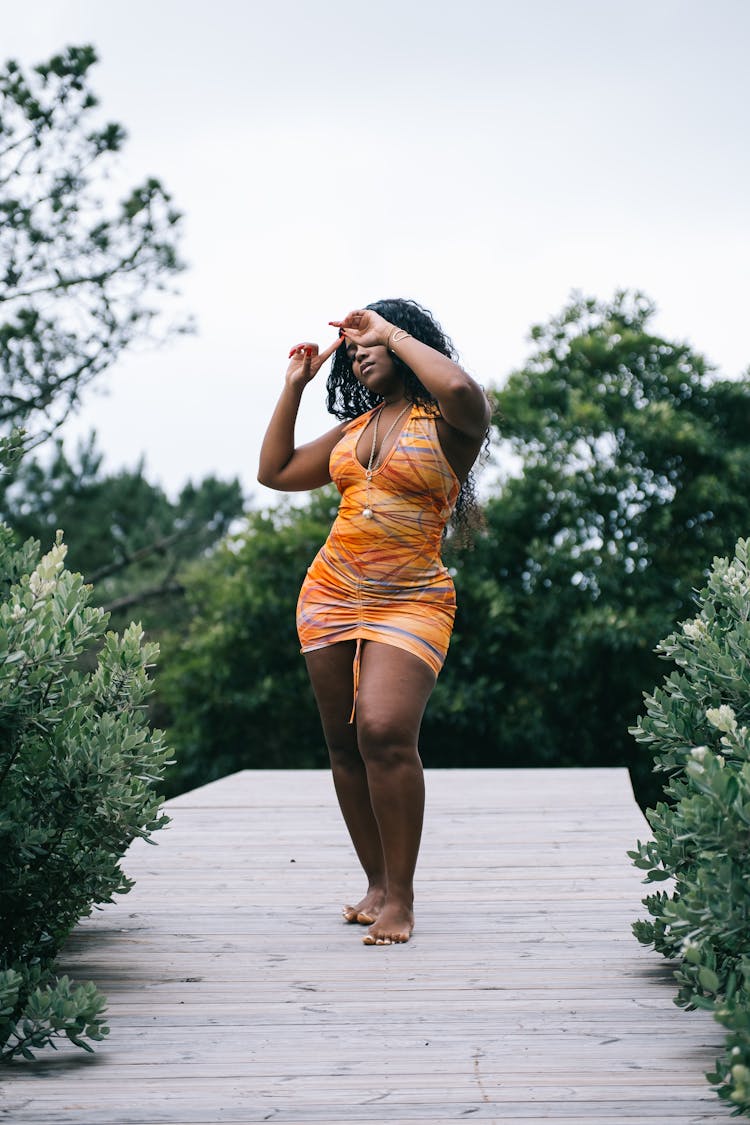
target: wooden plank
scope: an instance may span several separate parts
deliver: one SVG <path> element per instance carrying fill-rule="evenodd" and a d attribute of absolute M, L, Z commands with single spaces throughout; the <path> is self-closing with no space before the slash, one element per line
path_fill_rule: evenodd
<path fill-rule="evenodd" d="M 362 928 L 341 923 L 339 903 L 358 892 L 357 867 L 336 807 L 329 775 L 318 771 L 244 771 L 168 802 L 172 823 L 155 848 L 136 840 L 123 865 L 138 882 L 133 892 L 82 921 L 66 947 L 61 968 L 77 979 L 93 979 L 108 996 L 112 1034 L 91 1059 L 69 1046 L 11 1067 L 0 1097 L 0 1116 L 20 1125 L 214 1125 L 221 1122 L 403 1122 L 567 1122 L 711 1125 L 729 1118 L 702 1078 L 721 1048 L 721 1031 L 706 1013 L 678 1011 L 669 964 L 634 942 L 629 925 L 646 913 L 639 900 L 647 892 L 624 852 L 649 834 L 624 770 L 437 771 L 427 771 L 428 812 L 417 886 L 417 930 L 407 946 L 369 950 L 361 944 Z"/>

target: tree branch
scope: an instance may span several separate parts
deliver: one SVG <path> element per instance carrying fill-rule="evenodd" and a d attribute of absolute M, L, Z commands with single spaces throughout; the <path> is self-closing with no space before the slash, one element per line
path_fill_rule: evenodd
<path fill-rule="evenodd" d="M 104 611 L 109 613 L 138 605 L 145 601 L 154 600 L 171 594 L 183 596 L 185 592 L 185 587 L 177 581 L 172 581 L 156 587 L 151 587 L 139 592 L 124 596 L 109 603 L 103 607 Z"/>
<path fill-rule="evenodd" d="M 134 563 L 142 561 L 154 554 L 165 553 L 166 549 L 190 534 L 193 529 L 189 528 L 174 533 L 159 540 L 129 555 L 118 561 L 105 565 L 87 577 L 87 582 L 94 584 L 102 579 L 121 572 Z"/>

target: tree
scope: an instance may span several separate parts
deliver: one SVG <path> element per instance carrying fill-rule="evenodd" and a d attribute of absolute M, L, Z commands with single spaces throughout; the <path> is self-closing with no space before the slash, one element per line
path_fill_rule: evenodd
<path fill-rule="evenodd" d="M 88 384 L 137 341 L 165 334 L 154 301 L 181 268 L 177 253 L 180 217 L 158 180 L 151 178 L 115 203 L 106 174 L 127 137 L 121 125 L 100 122 L 88 75 L 97 58 L 92 46 L 70 47 L 27 74 L 12 60 L 0 75 L 0 435 L 20 423 L 30 428 L 29 441 L 40 440 L 60 426 Z M 51 545 L 58 527 L 67 530 L 72 564 L 98 585 L 98 594 L 118 615 L 118 626 L 132 607 L 146 608 L 151 630 L 171 621 L 182 592 L 178 568 L 216 543 L 243 508 L 240 484 L 208 478 L 197 485 L 187 484 L 175 502 L 146 480 L 142 463 L 134 470 L 104 476 L 92 436 L 71 460 L 59 442 L 51 459 L 26 461 L 0 482 L 0 513 L 22 541 L 30 536 Z"/>
<path fill-rule="evenodd" d="M 281 505 L 267 513 L 250 513 L 245 531 L 224 543 L 210 558 L 195 563 L 186 576 L 187 600 L 192 615 L 185 635 L 164 637 L 159 691 L 177 764 L 167 779 L 168 796 L 243 768 L 313 768 L 328 763 L 324 740 L 295 629 L 294 608 L 305 570 L 326 535 L 337 507 L 337 493 L 328 487 L 315 494 L 305 506 Z"/>
<path fill-rule="evenodd" d="M 87 385 L 137 340 L 162 333 L 153 299 L 182 267 L 175 248 L 181 219 L 160 182 L 152 177 L 130 191 L 118 205 L 110 200 L 105 178 L 111 157 L 120 150 L 127 136 L 121 125 L 97 121 L 97 100 L 89 85 L 89 71 L 98 58 L 92 46 L 71 47 L 26 74 L 17 62 L 9 61 L 0 75 L 0 435 L 19 425 L 49 433 L 62 422 Z"/>
<path fill-rule="evenodd" d="M 244 499 L 239 480 L 223 481 L 209 476 L 198 484 L 187 483 L 174 501 L 145 477 L 143 464 L 108 475 L 102 472 L 102 459 L 93 435 L 79 447 L 75 458 L 69 457 L 58 439 L 51 459 L 25 458 L 15 472 L 0 482 L 0 514 L 22 542 L 31 537 L 45 545 L 53 542 L 57 528 L 64 528 L 70 541 L 69 563 L 97 586 L 97 596 L 114 615 L 117 627 L 123 628 L 136 606 L 145 615 L 150 633 L 164 627 L 178 627 L 184 613 L 182 575 L 186 563 L 211 549 L 228 532 L 232 522 L 243 513 Z"/>
<path fill-rule="evenodd" d="M 689 345 L 663 339 L 648 331 L 654 305 L 641 294 L 621 292 L 609 303 L 575 296 L 559 316 L 531 331 L 536 351 L 496 396 L 499 432 L 520 463 L 520 469 L 486 505 L 487 533 L 474 552 L 458 561 L 459 615 L 446 669 L 429 712 L 426 729 L 435 745 L 436 760 L 445 765 L 458 732 L 466 764 L 593 765 L 629 764 L 644 801 L 653 797 L 649 762 L 635 752 L 626 731 L 638 712 L 641 695 L 659 674 L 654 647 L 690 609 L 694 589 L 701 587 L 712 555 L 726 555 L 750 524 L 750 379 L 721 380 Z"/>

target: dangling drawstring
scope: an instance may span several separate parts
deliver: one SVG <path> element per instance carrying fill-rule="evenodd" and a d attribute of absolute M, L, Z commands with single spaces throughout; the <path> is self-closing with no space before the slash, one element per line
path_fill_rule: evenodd
<path fill-rule="evenodd" d="M 353 703 L 350 717 L 349 724 L 353 724 L 354 720 L 358 694 L 360 673 L 361 643 L 361 638 L 357 638 L 355 653 L 353 664 Z"/>

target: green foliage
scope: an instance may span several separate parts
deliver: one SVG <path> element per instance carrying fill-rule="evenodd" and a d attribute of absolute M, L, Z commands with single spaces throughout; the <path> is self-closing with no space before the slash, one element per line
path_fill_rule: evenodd
<path fill-rule="evenodd" d="M 92 46 L 72 46 L 28 72 L 12 60 L 0 72 L 0 436 L 23 424 L 32 431 L 27 446 L 53 433 L 79 401 L 86 386 L 134 344 L 161 339 L 187 326 L 168 324 L 159 309 L 181 265 L 176 254 L 182 219 L 156 178 L 128 190 L 119 204 L 114 193 L 113 161 L 127 139 L 122 126 L 103 121 L 89 77 L 98 56 Z M 98 595 L 115 614 L 114 625 L 124 627 L 134 606 L 147 607 L 151 631 L 180 619 L 182 588 L 178 571 L 186 559 L 195 558 L 224 535 L 244 504 L 239 483 L 207 479 L 196 486 L 187 484 L 175 503 L 144 477 L 143 466 L 105 477 L 92 437 L 73 462 L 59 443 L 51 459 L 24 462 L 0 481 L 0 515 L 24 542 L 29 536 L 48 546 L 61 526 L 72 545 L 71 563 L 98 585 Z"/>
<path fill-rule="evenodd" d="M 64 567 L 66 548 L 59 537 L 52 550 L 40 558 L 38 545 L 30 541 L 18 549 L 12 531 L 0 523 L 0 979 L 0 1044 L 2 1059 L 23 1055 L 63 1034 L 80 1045 L 84 1036 L 94 1040 L 107 1032 L 101 1016 L 103 1000 L 91 985 L 72 987 L 67 978 L 55 979 L 54 960 L 73 926 L 97 905 L 132 887 L 118 861 L 135 837 L 147 838 L 166 823 L 154 786 L 161 780 L 168 754 L 159 732 L 149 732 L 144 706 L 150 687 L 147 670 L 156 656 L 156 645 L 144 645 L 139 625 L 131 625 L 122 637 L 106 632 L 107 614 L 90 604 L 91 588 Z M 100 649 L 94 670 L 83 671 L 84 657 Z M 0 463 L 8 460 L 10 442 L 0 443 Z"/>
<path fill-rule="evenodd" d="M 182 573 L 186 563 L 207 551 L 226 534 L 233 520 L 242 515 L 244 500 L 239 480 L 224 482 L 209 476 L 198 484 L 187 483 L 174 501 L 145 477 L 143 465 L 108 476 L 101 471 L 101 457 L 92 434 L 79 448 L 75 460 L 67 456 L 61 442 L 55 442 L 54 455 L 43 460 L 27 456 L 0 488 L 0 514 L 23 542 L 31 536 L 44 544 L 52 543 L 57 528 L 63 527 L 70 542 L 69 564 L 96 585 L 97 598 L 111 610 L 117 628 L 124 628 L 135 605 L 148 625 L 149 633 L 168 627 L 176 628 L 184 615 Z"/>
<path fill-rule="evenodd" d="M 655 837 L 629 853 L 636 866 L 646 872 L 645 882 L 673 880 L 672 889 L 652 894 L 643 900 L 653 920 L 635 923 L 636 938 L 679 963 L 675 975 L 679 988 L 676 1002 L 683 1007 L 707 1007 L 730 1032 L 725 1055 L 709 1078 L 739 1111 L 750 1116 L 750 886 L 747 881 L 750 849 L 750 540 L 739 540 L 733 559 L 715 558 L 706 586 L 698 596 L 698 614 L 657 646 L 660 655 L 678 666 L 654 693 L 646 697 L 646 711 L 631 732 L 655 754 L 656 769 L 669 775 L 666 793 L 672 804 L 661 802 L 647 814 Z"/>
<path fill-rule="evenodd" d="M 446 549 L 446 560 L 454 571 L 459 604 L 450 650 L 423 722 L 421 750 L 427 766 L 499 766 L 629 765 L 643 805 L 661 796 L 647 757 L 626 734 L 640 707 L 642 694 L 661 674 L 654 646 L 690 611 L 693 590 L 705 582 L 706 559 L 729 552 L 750 524 L 750 380 L 720 381 L 691 347 L 654 336 L 647 328 L 654 309 L 644 297 L 621 292 L 609 303 L 574 298 L 558 317 L 533 331 L 534 353 L 496 396 L 501 439 L 516 458 L 517 471 L 500 484 L 485 505 L 486 527 L 472 550 Z M 191 784 L 208 775 L 197 768 L 202 746 L 211 776 L 253 764 L 303 765 L 318 760 L 319 730 L 294 631 L 294 607 L 304 571 L 330 526 L 337 494 L 327 491 L 304 507 L 252 518 L 240 542 L 195 567 L 186 582 L 196 619 L 186 644 L 166 643 L 162 677 L 181 763 L 196 762 Z"/>
<path fill-rule="evenodd" d="M 89 85 L 89 70 L 97 60 L 92 46 L 70 47 L 28 74 L 13 60 L 0 73 L 0 264 L 0 433 L 31 420 L 39 420 L 49 433 L 79 399 L 81 390 L 136 340 L 162 334 L 153 300 L 181 267 L 175 248 L 181 219 L 159 181 L 152 178 L 129 192 L 119 204 L 112 203 L 107 174 L 113 155 L 121 150 L 126 134 L 120 125 L 100 121 L 96 112 L 97 100 Z"/>
<path fill-rule="evenodd" d="M 642 789 L 650 782 L 650 768 L 626 734 L 640 707 L 641 694 L 659 675 L 653 648 L 689 610 L 693 590 L 704 583 L 706 560 L 729 551 L 750 525 L 750 379 L 723 382 L 712 375 L 704 359 L 691 348 L 653 335 L 648 329 L 654 306 L 640 294 L 619 293 L 610 303 L 574 298 L 558 317 L 532 331 L 535 351 L 496 396 L 499 435 L 519 467 L 486 504 L 487 531 L 474 550 L 454 560 L 459 609 L 449 656 L 429 708 L 424 730 L 426 751 L 434 764 L 456 764 L 455 744 L 461 742 L 461 761 L 468 765 L 629 765 Z"/>
<path fill-rule="evenodd" d="M 94 1050 L 86 1040 L 102 1041 L 110 1031 L 103 1018 L 106 1000 L 91 982 L 73 986 L 66 975 L 51 982 L 48 974 L 37 964 L 33 964 L 24 972 L 18 972 L 14 969 L 0 971 L 0 1043 L 2 1047 L 1 1061 L 7 1062 L 19 1055 L 30 1060 L 34 1060 L 33 1050 L 49 1045 L 55 1047 L 54 1038 L 64 1036 L 77 1046 L 89 1052 Z"/>
<path fill-rule="evenodd" d="M 317 493 L 306 507 L 280 506 L 271 512 L 250 514 L 245 532 L 230 539 L 208 559 L 194 565 L 186 580 L 187 599 L 193 614 L 186 635 L 164 638 L 164 661 L 159 683 L 161 700 L 168 710 L 169 735 L 178 763 L 168 779 L 170 793 L 178 792 L 243 768 L 307 768 L 325 765 L 328 759 L 295 628 L 294 608 L 305 571 L 327 534 L 336 510 L 338 493 L 328 488 Z"/>

